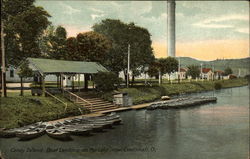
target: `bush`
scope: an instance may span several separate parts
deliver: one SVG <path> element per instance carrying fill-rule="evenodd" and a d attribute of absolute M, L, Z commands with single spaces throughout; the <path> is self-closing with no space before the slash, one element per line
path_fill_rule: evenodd
<path fill-rule="evenodd" d="M 236 79 L 238 77 L 236 75 L 230 74 L 229 77 L 229 79 Z"/>
<path fill-rule="evenodd" d="M 193 80 L 194 79 L 196 78 L 199 77 L 200 73 L 200 69 L 199 66 L 193 65 L 189 65 L 191 66 L 188 66 L 187 76 L 191 76 Z"/>
<path fill-rule="evenodd" d="M 222 88 L 222 87 L 221 83 L 216 82 L 214 85 L 214 88 L 217 90 Z"/>
<path fill-rule="evenodd" d="M 117 77 L 118 76 L 114 73 L 110 72 L 98 72 L 94 77 L 94 81 L 96 85 L 96 88 L 97 90 L 106 92 L 109 91 L 114 90 L 120 85 L 121 81 L 121 79 Z"/>
<path fill-rule="evenodd" d="M 250 84 L 250 74 L 249 74 L 245 76 L 245 80 L 246 78 Z"/>

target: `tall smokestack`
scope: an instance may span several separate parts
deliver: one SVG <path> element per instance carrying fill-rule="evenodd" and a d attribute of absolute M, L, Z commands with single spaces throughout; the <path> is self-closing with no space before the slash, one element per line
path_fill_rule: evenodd
<path fill-rule="evenodd" d="M 168 56 L 176 57 L 175 56 L 175 9 L 176 3 L 175 5 L 175 0 L 167 0 L 167 11 L 168 15 L 167 20 L 167 42 L 168 52 Z"/>

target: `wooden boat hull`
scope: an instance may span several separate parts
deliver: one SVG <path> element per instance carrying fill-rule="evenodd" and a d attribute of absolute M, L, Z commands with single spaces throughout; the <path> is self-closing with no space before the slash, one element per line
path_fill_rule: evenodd
<path fill-rule="evenodd" d="M 61 127 L 59 128 L 67 132 L 68 132 L 73 135 L 89 135 L 91 130 L 92 129 L 86 129 L 82 127 L 78 126 L 69 126 L 65 127 Z"/>
<path fill-rule="evenodd" d="M 51 131 L 53 130 L 51 129 L 47 130 L 46 131 L 47 135 L 52 138 L 59 140 L 71 140 L 70 133 L 68 132 L 63 132 L 59 130 L 57 133 Z M 57 129 L 52 129 L 55 130 Z"/>
<path fill-rule="evenodd" d="M 82 128 L 89 129 L 93 131 L 94 132 L 102 132 L 104 128 L 103 129 L 103 125 L 91 124 L 87 123 L 85 124 L 77 124 L 77 126 L 80 126 Z"/>
<path fill-rule="evenodd" d="M 0 130 L 0 137 L 5 138 L 9 138 L 17 136 L 16 135 L 15 131 L 9 130 Z"/>
<path fill-rule="evenodd" d="M 35 131 L 21 132 L 16 134 L 17 137 L 21 139 L 19 140 L 30 140 L 41 136 L 45 134 L 45 129 L 41 129 L 43 130 Z"/>

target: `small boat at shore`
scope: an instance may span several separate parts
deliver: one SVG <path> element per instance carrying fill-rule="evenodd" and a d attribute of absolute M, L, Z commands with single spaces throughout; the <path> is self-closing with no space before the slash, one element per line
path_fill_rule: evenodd
<path fill-rule="evenodd" d="M 104 121 L 90 120 L 85 120 L 87 121 L 83 121 L 82 123 L 91 124 L 102 126 L 104 129 L 108 129 L 112 128 L 113 124 L 113 122 L 109 121 Z"/>
<path fill-rule="evenodd" d="M 45 128 L 36 128 L 31 130 L 15 133 L 17 134 L 15 135 L 19 138 L 21 139 L 19 140 L 28 140 L 36 138 L 42 136 L 44 133 L 45 135 Z"/>
<path fill-rule="evenodd" d="M 35 129 L 41 127 L 39 128 L 44 128 L 44 125 L 43 127 L 42 122 L 38 122 L 36 123 L 22 127 L 18 128 L 10 129 L 6 129 L 4 128 L 0 129 L 0 137 L 8 138 L 12 137 L 16 137 L 16 136 L 18 133 L 27 132 Z"/>
<path fill-rule="evenodd" d="M 116 117 L 108 117 L 94 118 L 87 119 L 88 121 L 103 122 L 111 122 L 115 125 L 119 125 L 121 122 L 122 121 L 120 117 L 118 116 L 114 116 Z"/>
<path fill-rule="evenodd" d="M 58 128 L 60 128 L 60 129 L 66 132 L 68 132 L 73 135 L 89 135 L 91 131 L 91 129 L 86 129 L 88 128 L 81 127 L 77 125 L 69 125 L 71 126 L 67 126 L 63 127 L 63 126 Z"/>
<path fill-rule="evenodd" d="M 92 132 L 103 132 L 104 129 L 111 129 L 113 125 L 117 125 L 121 123 L 122 120 L 121 120 L 120 116 L 114 113 L 96 117 L 84 117 L 80 116 L 72 118 L 68 118 L 62 121 L 62 120 L 47 122 L 39 122 L 19 128 L 9 129 L 0 128 L 0 137 L 17 137 L 21 140 L 28 140 L 36 138 L 46 133 L 49 137 L 60 140 L 71 140 L 70 134 L 71 135 L 88 135 Z"/>
<path fill-rule="evenodd" d="M 120 117 L 118 118 L 114 118 L 100 119 L 90 119 L 86 121 L 95 122 L 99 122 L 108 123 L 106 122 L 111 123 L 114 125 L 119 125 L 121 122 L 122 121 Z"/>
<path fill-rule="evenodd" d="M 83 128 L 90 129 L 94 132 L 102 132 L 104 128 L 103 129 L 103 125 L 95 124 L 91 124 L 87 123 L 85 124 L 77 124 L 75 125 L 79 126 Z"/>
<path fill-rule="evenodd" d="M 5 138 L 9 138 L 17 136 L 16 135 L 16 131 L 13 129 L 6 129 L 2 128 L 1 130 L 0 128 L 0 137 Z"/>
<path fill-rule="evenodd" d="M 69 140 L 71 139 L 70 134 L 70 133 L 58 128 L 55 128 L 51 129 L 46 129 L 46 132 L 49 137 L 60 140 Z"/>

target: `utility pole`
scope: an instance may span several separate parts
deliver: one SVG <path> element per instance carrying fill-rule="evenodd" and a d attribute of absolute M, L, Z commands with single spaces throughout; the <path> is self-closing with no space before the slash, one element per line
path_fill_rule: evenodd
<path fill-rule="evenodd" d="M 201 65 L 201 79 L 203 79 L 203 75 L 202 74 L 203 74 L 202 69 L 202 64 L 203 66 L 202 62 L 200 65 Z"/>
<path fill-rule="evenodd" d="M 180 78 L 180 56 L 179 58 L 178 61 L 179 59 L 178 66 L 178 83 L 180 83 L 181 78 L 180 80 L 181 76 Z"/>
<path fill-rule="evenodd" d="M 215 75 L 215 71 L 214 62 L 212 63 L 213 65 L 213 80 L 214 82 Z"/>
<path fill-rule="evenodd" d="M 127 89 L 129 86 L 129 78 L 130 64 L 130 44 L 128 44 L 128 60 L 127 73 Z"/>
<path fill-rule="evenodd" d="M 159 71 L 159 85 L 161 85 L 162 81 L 162 77 L 160 69 Z"/>
<path fill-rule="evenodd" d="M 1 21 L 1 45 L 2 51 L 1 49 L 2 53 L 2 76 L 1 74 L 2 78 L 2 97 L 7 97 L 6 86 L 6 82 L 5 80 L 6 74 L 5 70 L 6 72 L 5 63 L 5 53 L 4 38 L 4 24 L 2 20 Z"/>

